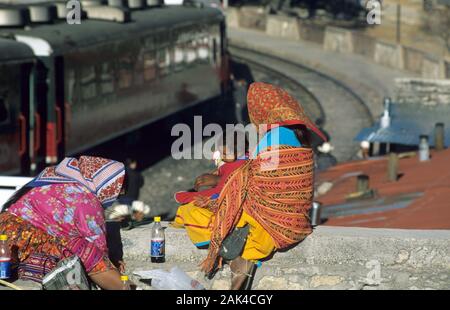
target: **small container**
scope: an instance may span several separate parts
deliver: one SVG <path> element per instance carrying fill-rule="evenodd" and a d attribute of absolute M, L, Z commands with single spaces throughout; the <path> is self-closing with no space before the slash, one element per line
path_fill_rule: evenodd
<path fill-rule="evenodd" d="M 315 227 L 321 223 L 321 204 L 318 202 L 313 202 L 313 203 L 310 210 L 310 216 L 311 226 Z"/>
<path fill-rule="evenodd" d="M 130 278 L 126 275 L 122 275 L 121 278 L 122 286 L 122 290 L 130 290 L 129 279 Z"/>
<path fill-rule="evenodd" d="M 156 263 L 161 263 L 165 262 L 165 236 L 164 231 L 160 223 L 161 219 L 160 217 L 155 217 L 154 219 L 154 223 L 152 228 L 151 239 L 150 250 L 151 262 Z"/>
<path fill-rule="evenodd" d="M 7 279 L 11 277 L 11 256 L 10 251 L 7 240 L 9 240 L 8 239 L 7 235 L 2 234 L 4 235 L 0 235 L 0 279 Z"/>

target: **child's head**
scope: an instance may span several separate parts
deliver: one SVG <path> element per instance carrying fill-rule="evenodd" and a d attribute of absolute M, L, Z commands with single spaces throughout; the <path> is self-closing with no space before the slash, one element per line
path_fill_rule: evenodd
<path fill-rule="evenodd" d="M 218 149 L 221 155 L 222 162 L 232 162 L 243 156 L 247 153 L 248 145 L 245 133 L 239 130 L 235 129 L 225 132 L 220 135 L 218 143 Z"/>

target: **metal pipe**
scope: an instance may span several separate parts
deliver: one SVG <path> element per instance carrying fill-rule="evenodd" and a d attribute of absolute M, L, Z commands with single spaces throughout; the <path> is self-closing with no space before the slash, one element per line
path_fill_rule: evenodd
<path fill-rule="evenodd" d="M 358 175 L 357 177 L 356 192 L 365 192 L 369 190 L 369 176 L 367 175 Z"/>
<path fill-rule="evenodd" d="M 445 149 L 445 145 L 444 142 L 445 140 L 444 123 L 436 123 L 435 126 L 435 137 L 434 135 L 435 141 L 435 147 L 436 151 L 441 151 Z"/>
<path fill-rule="evenodd" d="M 395 153 L 391 152 L 389 155 L 388 168 L 388 180 L 391 181 L 396 181 L 398 177 L 398 155 Z"/>

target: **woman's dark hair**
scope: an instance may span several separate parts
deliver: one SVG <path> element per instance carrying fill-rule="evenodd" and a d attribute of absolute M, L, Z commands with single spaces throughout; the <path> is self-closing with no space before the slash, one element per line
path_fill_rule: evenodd
<path fill-rule="evenodd" d="M 299 140 L 303 147 L 308 147 L 309 149 L 312 145 L 312 137 L 311 133 L 306 126 L 302 125 L 294 125 L 290 126 L 285 126 L 293 130 L 298 140 Z"/>
<path fill-rule="evenodd" d="M 28 186 L 29 183 L 28 183 L 15 192 L 7 201 L 3 206 L 2 211 L 0 212 L 5 212 L 8 208 L 19 200 L 30 191 L 33 187 Z"/>

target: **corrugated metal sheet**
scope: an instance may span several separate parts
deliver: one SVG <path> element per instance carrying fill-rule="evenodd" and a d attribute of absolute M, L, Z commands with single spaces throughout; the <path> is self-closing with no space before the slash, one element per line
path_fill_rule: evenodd
<path fill-rule="evenodd" d="M 383 197 L 376 199 L 365 201 L 364 200 L 341 204 L 335 205 L 325 206 L 322 211 L 321 216 L 323 219 L 328 218 L 346 216 L 358 214 L 368 214 L 387 211 L 392 210 L 405 208 L 409 206 L 415 199 L 423 196 L 422 192 L 408 194 L 391 197 Z"/>
<path fill-rule="evenodd" d="M 408 145 L 418 145 L 419 141 L 419 136 L 424 134 L 429 136 L 429 144 L 434 147 L 434 134 L 435 124 L 439 122 L 444 123 L 445 137 L 445 146 L 450 147 L 450 106 L 426 106 L 418 104 L 391 104 L 391 125 L 387 128 L 380 128 L 379 121 L 372 127 L 362 129 L 355 138 L 356 142 L 366 140 L 370 142 L 390 143 Z"/>

